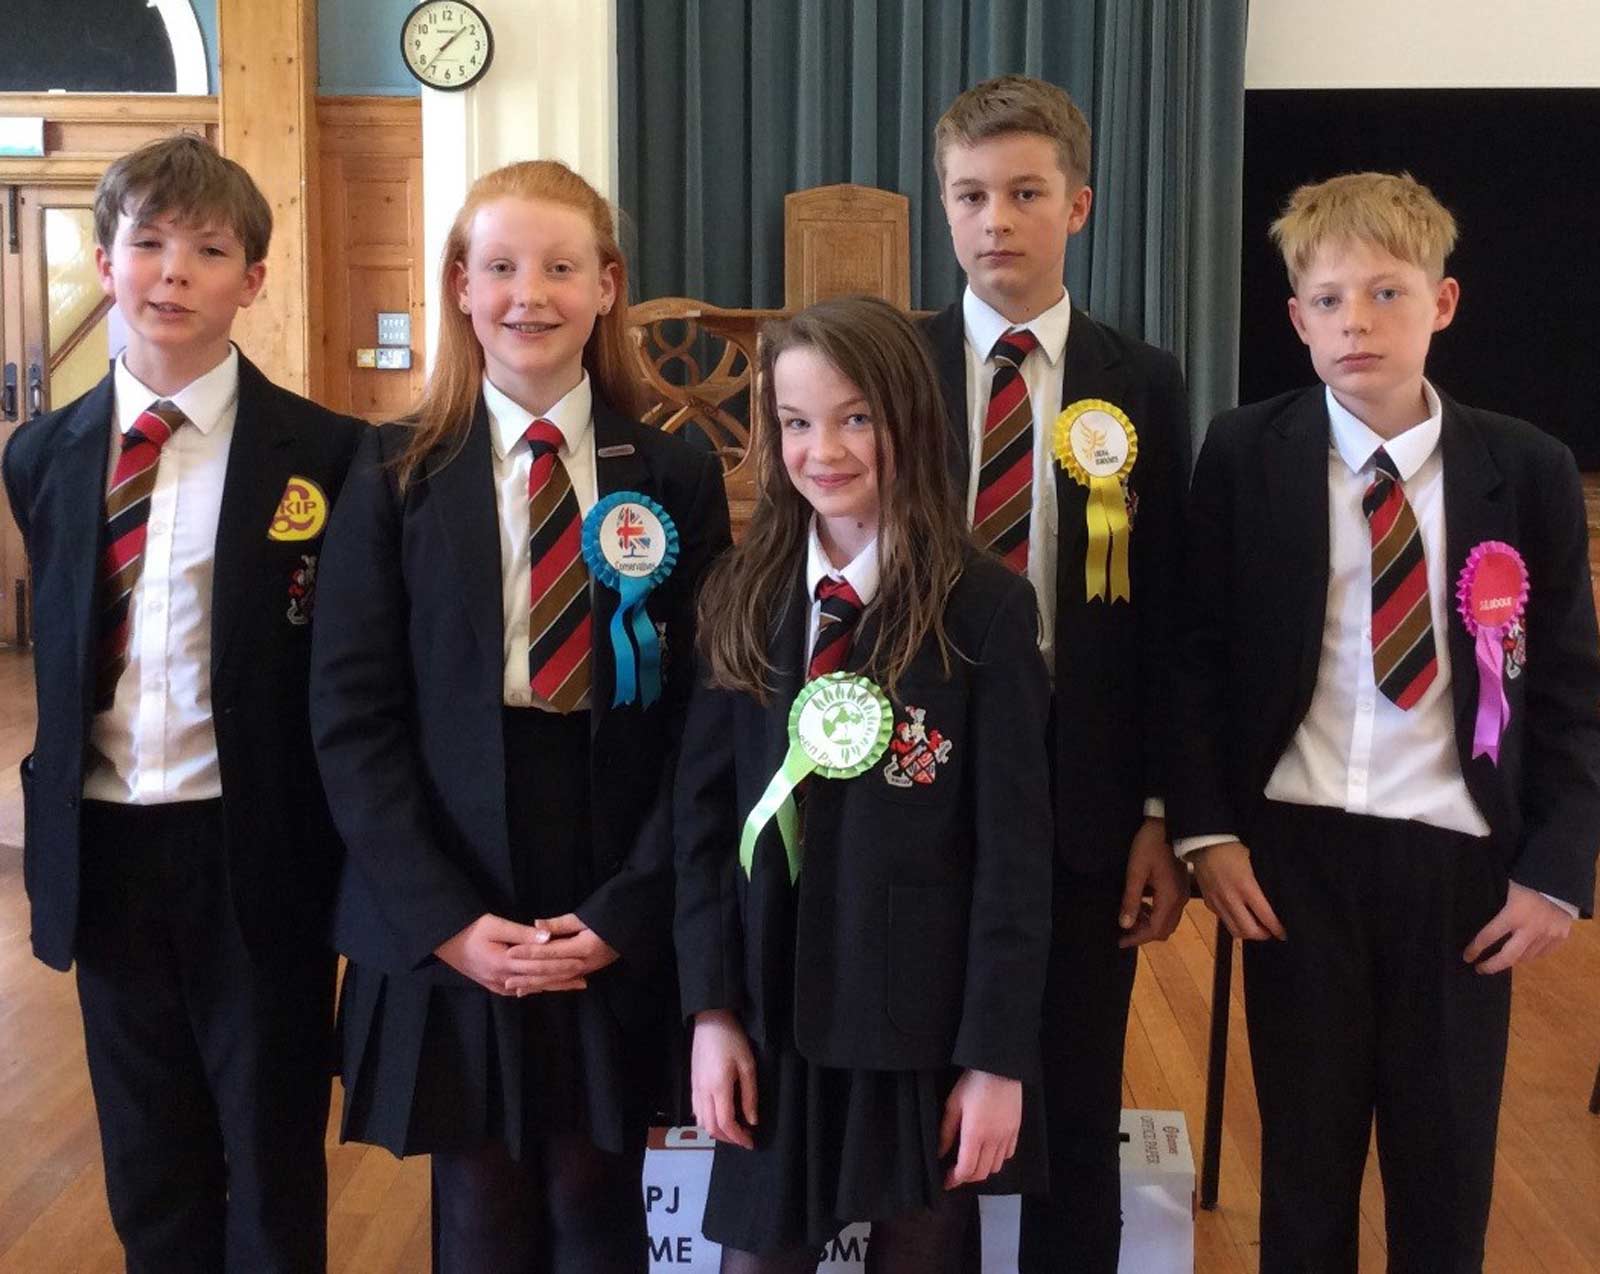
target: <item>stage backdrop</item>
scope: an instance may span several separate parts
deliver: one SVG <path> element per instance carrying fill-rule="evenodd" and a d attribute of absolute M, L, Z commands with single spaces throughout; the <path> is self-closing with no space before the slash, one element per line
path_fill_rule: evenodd
<path fill-rule="evenodd" d="M 1461 238 L 1447 269 L 1461 281 L 1462 298 L 1455 323 L 1435 338 L 1428 368 L 1437 385 L 1465 402 L 1527 418 L 1568 443 L 1585 471 L 1600 469 L 1600 178 L 1591 150 L 1600 129 L 1600 89 L 1466 89 L 1250 90 L 1246 102 L 1241 401 L 1260 399 L 1313 380 L 1309 359 L 1286 318 L 1287 278 L 1266 231 L 1291 189 L 1303 182 L 1357 169 L 1407 170 L 1435 192 L 1458 219 Z"/>
<path fill-rule="evenodd" d="M 896 190 L 910 197 L 912 305 L 936 309 L 959 296 L 961 280 L 938 201 L 931 156 L 933 124 L 957 91 L 992 75 L 1023 71 L 1059 83 L 1076 98 L 1094 128 L 1094 212 L 1089 226 L 1068 252 L 1067 282 L 1075 301 L 1104 319 L 1177 352 L 1186 365 L 1197 421 L 1235 400 L 1245 0 L 1021 0 L 1003 5 L 980 0 L 797 0 L 787 5 L 745 0 L 618 0 L 620 205 L 636 231 L 635 290 L 638 296 L 688 295 L 730 307 L 775 307 L 783 304 L 783 195 L 789 191 L 842 181 Z"/>

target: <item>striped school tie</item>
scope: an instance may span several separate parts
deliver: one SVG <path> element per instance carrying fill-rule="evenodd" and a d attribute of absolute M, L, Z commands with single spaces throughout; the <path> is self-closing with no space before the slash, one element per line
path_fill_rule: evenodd
<path fill-rule="evenodd" d="M 820 601 L 817 634 L 808 670 L 808 680 L 840 670 L 849 649 L 854 629 L 863 609 L 862 602 L 853 587 L 845 580 L 826 577 L 818 582 L 816 594 Z"/>
<path fill-rule="evenodd" d="M 1036 337 L 1027 330 L 1012 330 L 999 338 L 989 358 L 995 365 L 981 446 L 978 489 L 974 515 L 974 532 L 979 545 L 997 553 L 1018 575 L 1027 573 L 1033 468 L 1034 425 L 1028 389 L 1020 370 L 1023 360 L 1039 345 Z"/>
<path fill-rule="evenodd" d="M 118 680 L 127 666 L 131 626 L 133 593 L 142 572 L 150 507 L 161 449 L 187 419 L 173 403 L 163 398 L 144 411 L 125 432 L 106 498 L 105 535 L 99 570 L 99 619 L 97 637 L 95 711 L 111 708 Z"/>
<path fill-rule="evenodd" d="M 561 713 L 571 713 L 584 702 L 591 680 L 589 576 L 581 554 L 581 516 L 569 474 L 557 455 L 564 438 L 554 424 L 542 418 L 531 423 L 525 433 L 533 458 L 528 483 L 531 575 L 529 637 L 529 666 L 532 691 Z"/>
<path fill-rule="evenodd" d="M 1414 706 L 1436 677 L 1437 667 L 1424 548 L 1416 517 L 1404 493 L 1396 466 L 1382 447 L 1374 454 L 1375 476 L 1363 499 L 1363 510 L 1370 524 L 1372 593 L 1371 636 L 1374 679 L 1381 692 L 1403 710 Z"/>

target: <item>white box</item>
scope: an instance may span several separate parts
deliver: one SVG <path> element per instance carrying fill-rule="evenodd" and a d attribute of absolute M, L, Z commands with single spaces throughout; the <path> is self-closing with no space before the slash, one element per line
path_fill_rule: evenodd
<path fill-rule="evenodd" d="M 1193 1209 L 1195 1174 L 1183 1112 L 1127 1110 L 1123 1112 L 1122 1185 L 1124 1221 L 1120 1274 L 1179 1274 L 1193 1270 Z M 651 1271 L 674 1271 L 680 1274 L 717 1274 L 721 1247 L 702 1236 L 700 1228 L 710 1171 L 712 1140 L 697 1128 L 652 1129 L 643 1178 L 651 1251 Z M 983 1274 L 1016 1274 L 1019 1203 L 1017 1196 L 983 1197 Z M 848 1227 L 831 1245 L 818 1270 L 825 1274 L 861 1272 L 871 1228 L 863 1222 Z"/>

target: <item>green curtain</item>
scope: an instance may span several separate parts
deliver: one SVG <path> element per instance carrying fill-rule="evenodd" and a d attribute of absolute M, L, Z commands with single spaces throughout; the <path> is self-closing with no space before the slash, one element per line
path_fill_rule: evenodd
<path fill-rule="evenodd" d="M 1068 248 L 1067 283 L 1075 301 L 1103 319 L 1177 353 L 1185 365 L 1197 422 L 1236 400 L 1246 0 L 660 0 L 618 0 L 620 194 L 638 298 L 683 294 L 730 307 L 777 307 L 783 304 L 783 197 L 788 191 L 847 181 L 899 191 L 910 196 L 912 305 L 935 309 L 960 295 L 962 281 L 942 215 L 931 158 L 932 127 L 956 92 L 991 75 L 1022 71 L 1063 85 L 1083 108 L 1094 130 L 1094 209 L 1089 225 Z"/>

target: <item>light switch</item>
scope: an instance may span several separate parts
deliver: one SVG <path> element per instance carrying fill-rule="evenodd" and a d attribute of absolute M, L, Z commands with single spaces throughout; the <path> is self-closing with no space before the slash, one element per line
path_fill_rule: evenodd
<path fill-rule="evenodd" d="M 409 312 L 378 312 L 378 342 L 379 346 L 409 347 L 411 340 L 411 320 Z"/>

